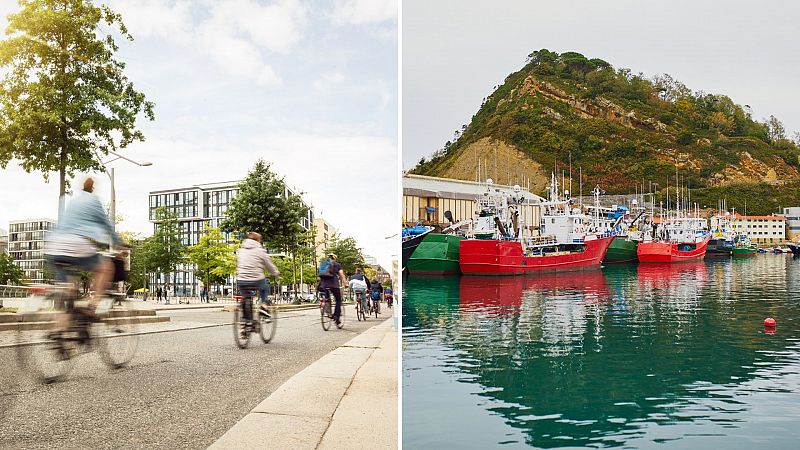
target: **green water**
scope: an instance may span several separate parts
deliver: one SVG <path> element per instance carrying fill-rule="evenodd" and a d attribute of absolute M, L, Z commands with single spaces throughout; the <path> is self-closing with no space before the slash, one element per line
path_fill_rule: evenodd
<path fill-rule="evenodd" d="M 764 254 L 751 258 L 671 265 L 612 265 L 593 273 L 504 278 L 474 277 L 425 278 L 409 276 L 404 282 L 403 321 L 403 445 L 405 449 L 519 447 L 560 448 L 608 447 L 705 449 L 800 448 L 800 261 L 786 255 Z M 778 325 L 773 335 L 762 326 L 765 317 L 775 317 Z"/>

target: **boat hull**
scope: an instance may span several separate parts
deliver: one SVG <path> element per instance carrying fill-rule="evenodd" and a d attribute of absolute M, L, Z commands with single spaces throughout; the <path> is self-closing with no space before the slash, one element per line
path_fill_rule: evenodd
<path fill-rule="evenodd" d="M 788 243 L 787 245 L 792 252 L 792 254 L 796 256 L 799 255 L 800 255 L 800 245 Z"/>
<path fill-rule="evenodd" d="M 750 247 L 734 247 L 731 253 L 733 257 L 742 257 L 755 256 L 757 252 L 757 249 Z"/>
<path fill-rule="evenodd" d="M 710 240 L 706 250 L 705 258 L 723 257 L 727 257 L 731 256 L 732 252 L 732 247 L 725 245 L 725 240 L 719 238 Z"/>
<path fill-rule="evenodd" d="M 464 238 L 460 236 L 436 233 L 430 233 L 424 238 L 410 257 L 406 266 L 410 274 L 423 275 L 450 275 L 460 273 L 459 262 L 459 244 Z"/>
<path fill-rule="evenodd" d="M 534 274 L 541 272 L 579 271 L 599 268 L 605 254 L 614 236 L 585 241 L 585 250 L 566 254 L 535 256 L 524 256 L 521 243 L 513 241 L 487 240 L 464 240 L 460 242 L 460 253 L 459 258 L 461 273 L 475 275 L 513 275 Z"/>
<path fill-rule="evenodd" d="M 407 266 L 408 261 L 415 250 L 426 236 L 431 232 L 426 230 L 426 232 L 415 236 L 402 242 L 402 269 L 405 270 Z"/>
<path fill-rule="evenodd" d="M 637 255 L 640 263 L 678 263 L 682 262 L 693 261 L 704 258 L 709 240 L 708 238 L 697 244 L 695 248 L 689 251 L 680 251 L 678 247 L 685 244 L 670 242 L 640 242 L 637 251 Z"/>
<path fill-rule="evenodd" d="M 604 263 L 616 263 L 633 262 L 637 261 L 637 249 L 638 241 L 633 241 L 623 237 L 616 236 L 610 245 L 603 260 Z"/>

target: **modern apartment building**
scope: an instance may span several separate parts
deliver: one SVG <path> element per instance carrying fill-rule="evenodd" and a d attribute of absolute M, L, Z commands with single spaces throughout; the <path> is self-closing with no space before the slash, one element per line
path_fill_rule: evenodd
<path fill-rule="evenodd" d="M 34 283 L 44 282 L 44 275 L 45 259 L 43 253 L 45 235 L 57 225 L 55 220 L 44 218 L 11 221 L 9 225 L 8 240 L 8 252 L 17 264 L 24 272 L 24 278 Z"/>
<path fill-rule="evenodd" d="M 787 240 L 793 241 L 797 241 L 800 237 L 800 207 L 787 207 L 783 209 L 783 215 L 786 219 L 786 236 Z"/>
<path fill-rule="evenodd" d="M 337 233 L 337 229 L 324 219 L 320 217 L 315 217 L 313 222 L 316 232 L 315 242 L 316 260 L 318 261 L 324 257 L 325 248 L 332 237 Z"/>
<path fill-rule="evenodd" d="M 8 253 L 8 234 L 7 230 L 0 228 L 0 253 Z"/>
<path fill-rule="evenodd" d="M 162 206 L 175 213 L 178 219 L 183 244 L 189 246 L 197 244 L 206 226 L 218 228 L 227 215 L 227 210 L 230 202 L 238 193 L 239 181 L 202 184 L 181 188 L 153 191 L 149 193 L 149 219 L 154 225 L 154 229 L 158 229 L 159 222 L 156 218 L 156 209 Z M 170 280 L 171 288 L 170 294 L 181 296 L 193 296 L 198 294 L 202 280 L 202 276 L 195 277 L 193 265 L 181 265 Z M 309 208 L 309 214 L 301 220 L 301 225 L 308 230 L 314 221 L 313 211 Z M 165 283 L 162 275 L 152 274 L 150 281 L 152 289 Z M 287 187 L 284 192 L 285 197 L 296 195 L 296 191 Z M 284 256 L 277 251 L 270 252 L 277 256 Z M 227 240 L 232 237 L 224 233 Z"/>

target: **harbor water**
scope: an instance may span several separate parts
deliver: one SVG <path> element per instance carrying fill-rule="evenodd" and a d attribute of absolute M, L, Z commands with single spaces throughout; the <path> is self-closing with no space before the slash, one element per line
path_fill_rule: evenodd
<path fill-rule="evenodd" d="M 408 277 L 404 280 L 402 408 L 404 448 L 607 448 L 749 449 L 764 445 L 774 449 L 798 448 L 800 432 L 800 261 L 789 255 L 764 254 L 748 258 L 665 265 L 649 264 L 609 265 L 598 271 L 521 277 Z M 763 326 L 765 317 L 775 317 L 778 327 L 769 330 Z"/>

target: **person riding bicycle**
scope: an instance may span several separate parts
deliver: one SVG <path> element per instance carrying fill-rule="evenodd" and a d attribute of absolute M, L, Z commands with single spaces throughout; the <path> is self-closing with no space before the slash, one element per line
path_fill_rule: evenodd
<path fill-rule="evenodd" d="M 66 282 L 69 269 L 92 272 L 94 290 L 88 302 L 88 308 L 78 310 L 87 316 L 97 320 L 96 308 L 114 274 L 114 265 L 110 259 L 101 255 L 99 251 L 98 243 L 111 241 L 116 246 L 129 247 L 117 234 L 98 196 L 94 193 L 94 180 L 88 176 L 84 181 L 82 191 L 71 201 L 54 230 L 47 236 L 43 253 L 52 267 L 57 281 Z"/>
<path fill-rule="evenodd" d="M 340 280 L 342 285 L 346 285 L 347 281 L 341 265 L 337 261 L 337 256 L 331 252 L 326 258 L 321 261 L 318 275 L 320 280 L 318 287 L 318 292 L 330 291 L 335 299 L 335 307 L 332 319 L 340 326 L 341 305 L 342 297 L 340 286 Z"/>
<path fill-rule="evenodd" d="M 379 283 L 377 279 L 372 280 L 370 287 L 370 296 L 372 300 L 375 305 L 376 309 L 379 308 L 380 301 L 383 294 L 383 286 Z"/>
<path fill-rule="evenodd" d="M 261 244 L 262 238 L 258 232 L 248 232 L 237 253 L 237 269 L 236 276 L 238 289 L 244 298 L 249 298 L 248 292 L 258 290 L 261 308 L 266 309 L 267 295 L 269 288 L 265 275 L 265 271 L 274 276 L 280 276 L 280 273 Z M 243 318 L 248 322 L 252 320 L 251 308 L 243 308 Z"/>
<path fill-rule="evenodd" d="M 350 277 L 349 281 L 349 285 L 351 289 L 354 293 L 361 293 L 361 303 L 360 307 L 366 311 L 367 296 L 367 292 L 369 285 L 367 279 L 365 275 L 361 273 L 361 269 L 357 268 L 355 274 Z"/>
<path fill-rule="evenodd" d="M 384 289 L 384 297 L 387 302 L 387 306 L 391 308 L 392 307 L 393 299 L 393 290 L 389 287 L 388 287 Z"/>

